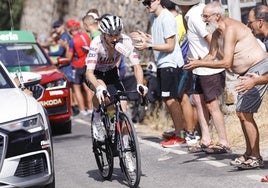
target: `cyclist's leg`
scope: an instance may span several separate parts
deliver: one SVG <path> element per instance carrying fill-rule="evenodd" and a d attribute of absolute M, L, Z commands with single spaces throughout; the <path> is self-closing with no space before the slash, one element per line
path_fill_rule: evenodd
<path fill-rule="evenodd" d="M 99 141 L 104 141 L 105 137 L 105 133 L 104 126 L 102 124 L 101 116 L 100 112 L 97 112 L 97 109 L 99 105 L 99 102 L 95 94 L 92 99 L 93 105 L 93 111 L 92 126 L 93 134 L 94 138 L 98 140 Z M 100 79 L 97 79 L 97 80 L 101 85 L 105 85 L 104 81 Z M 92 86 L 94 85 L 90 85 L 90 88 L 94 91 L 96 92 L 96 89 Z"/>

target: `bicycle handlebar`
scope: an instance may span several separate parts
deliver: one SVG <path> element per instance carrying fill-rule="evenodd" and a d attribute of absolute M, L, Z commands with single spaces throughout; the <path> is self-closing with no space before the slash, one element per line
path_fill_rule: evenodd
<path fill-rule="evenodd" d="M 128 94 L 133 93 L 137 93 L 137 91 L 122 91 L 118 90 L 113 96 L 113 102 L 112 100 L 109 104 L 105 104 L 104 101 L 101 102 L 100 107 L 101 108 L 103 109 L 114 104 L 119 101 L 121 96 L 128 96 Z M 147 97 L 142 95 L 141 101 L 140 104 L 141 105 L 143 106 L 147 104 L 148 100 L 147 101 Z M 110 99 L 112 98 L 108 95 L 108 91 L 107 90 L 103 90 L 103 93 L 104 97 L 108 97 Z M 141 86 L 139 86 L 139 90 L 143 95 L 144 91 L 144 88 Z"/>

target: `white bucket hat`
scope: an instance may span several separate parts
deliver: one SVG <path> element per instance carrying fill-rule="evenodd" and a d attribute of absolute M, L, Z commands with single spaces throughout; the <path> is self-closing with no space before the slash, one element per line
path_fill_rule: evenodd
<path fill-rule="evenodd" d="M 177 5 L 188 6 L 194 5 L 200 3 L 200 0 L 169 0 L 172 2 Z"/>

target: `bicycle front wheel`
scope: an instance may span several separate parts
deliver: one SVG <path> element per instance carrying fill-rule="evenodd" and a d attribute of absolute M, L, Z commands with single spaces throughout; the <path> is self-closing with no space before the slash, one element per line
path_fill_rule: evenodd
<path fill-rule="evenodd" d="M 121 125 L 122 131 L 120 134 L 121 139 L 120 140 L 119 144 L 121 145 L 120 150 L 120 165 L 125 175 L 127 180 L 130 187 L 138 187 L 140 181 L 141 171 L 141 162 L 140 151 L 137 137 L 133 122 L 131 120 L 125 113 L 120 113 L 119 116 L 119 122 Z"/>
<path fill-rule="evenodd" d="M 104 142 L 101 142 L 95 139 L 93 135 L 93 130 L 91 125 L 92 140 L 93 146 L 93 150 L 96 162 L 100 173 L 102 177 L 106 180 L 110 180 L 112 176 L 114 164 L 112 149 L 111 145 L 107 139 L 106 137 Z M 107 123 L 104 119 L 103 122 L 103 123 Z M 93 116 L 92 118 L 91 124 L 92 126 Z"/>
<path fill-rule="evenodd" d="M 107 180 L 110 180 L 113 172 L 113 168 L 114 164 L 113 163 L 113 156 L 112 151 L 110 145 L 106 143 L 102 143 L 96 142 L 93 141 L 93 148 L 94 154 L 98 168 L 102 177 Z"/>

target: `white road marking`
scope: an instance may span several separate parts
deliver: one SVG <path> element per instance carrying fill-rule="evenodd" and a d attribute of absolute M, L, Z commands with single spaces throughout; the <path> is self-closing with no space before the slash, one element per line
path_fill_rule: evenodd
<path fill-rule="evenodd" d="M 72 120 L 78 123 L 90 126 L 90 122 L 80 119 L 74 119 Z"/>
<path fill-rule="evenodd" d="M 167 153 L 172 153 L 180 155 L 184 154 L 188 154 L 188 152 L 183 151 L 179 149 L 181 147 L 176 147 L 176 149 L 172 148 L 164 148 L 158 143 L 154 143 L 156 142 L 149 141 L 139 138 L 139 142 L 145 144 L 163 151 Z M 213 166 L 218 167 L 225 167 L 229 165 L 224 164 L 224 163 L 213 160 L 211 160 L 208 158 L 200 158 L 196 160 L 198 160 L 206 163 Z M 90 126 L 90 123 L 87 121 L 80 119 L 74 119 L 73 121 L 77 122 L 78 123 Z M 162 161 L 170 159 L 172 157 L 163 156 L 159 158 L 158 161 Z"/>
<path fill-rule="evenodd" d="M 158 143 L 153 142 L 141 139 L 142 138 L 139 138 L 139 142 L 150 146 L 166 152 L 168 153 L 172 153 L 180 155 L 184 154 L 188 154 L 188 152 L 183 151 L 178 148 L 180 147 L 176 147 L 176 149 L 168 148 L 164 148 Z M 198 160 L 206 163 L 213 166 L 218 167 L 225 167 L 230 165 L 224 164 L 224 163 L 213 160 L 210 159 L 205 157 L 205 158 L 196 159 Z M 168 160 L 167 159 L 166 157 L 162 157 L 157 160 L 159 161 L 164 160 Z"/>
<path fill-rule="evenodd" d="M 213 160 L 211 160 L 208 158 L 200 158 L 196 160 L 202 161 L 213 166 L 218 167 L 223 167 L 228 166 L 230 165 L 224 164 L 224 163 Z"/>

